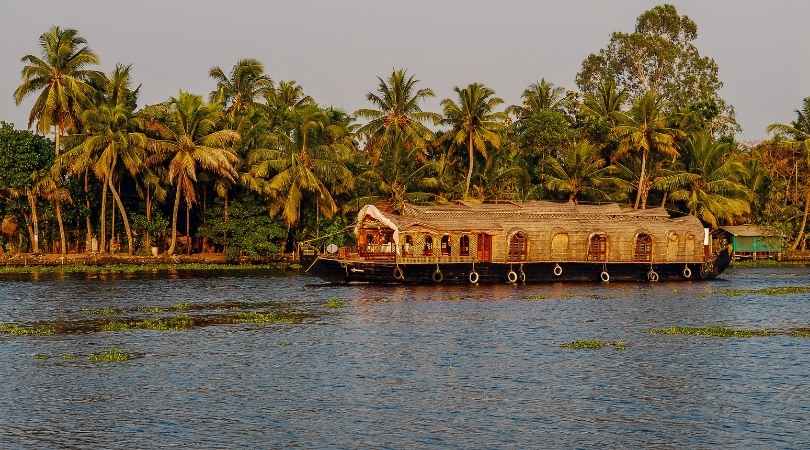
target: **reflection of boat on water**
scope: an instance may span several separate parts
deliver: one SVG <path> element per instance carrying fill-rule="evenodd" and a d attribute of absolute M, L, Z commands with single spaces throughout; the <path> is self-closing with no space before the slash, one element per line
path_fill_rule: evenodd
<path fill-rule="evenodd" d="M 534 201 L 522 203 L 490 203 L 476 204 L 461 202 L 443 205 L 419 206 L 407 204 L 397 213 L 368 204 L 360 210 L 354 230 L 355 246 L 339 248 L 331 244 L 325 253 L 312 252 L 301 259 L 309 273 L 330 281 L 349 282 L 402 283 L 500 283 L 558 281 L 613 281 L 704 280 L 716 277 L 731 264 L 727 247 L 712 246 L 711 235 L 694 216 L 673 218 L 662 208 L 639 210 L 622 207 L 616 204 L 590 205 Z"/>

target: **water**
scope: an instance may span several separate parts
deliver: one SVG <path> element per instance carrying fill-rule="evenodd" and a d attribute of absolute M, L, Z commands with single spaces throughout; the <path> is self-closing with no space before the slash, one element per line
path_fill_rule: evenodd
<path fill-rule="evenodd" d="M 809 269 L 736 269 L 717 282 L 648 284 L 419 287 L 319 286 L 314 278 L 263 274 L 155 275 L 118 277 L 53 276 L 5 278 L 0 283 L 0 322 L 81 318 L 86 308 L 169 305 L 181 302 L 288 301 L 321 317 L 298 325 L 223 325 L 176 332 L 139 331 L 34 337 L 0 336 L 0 448 L 148 448 L 159 447 L 246 448 L 427 448 L 680 447 L 798 448 L 810 446 L 810 338 L 776 337 L 733 339 L 650 335 L 647 329 L 660 326 L 721 324 L 744 327 L 810 326 L 810 302 L 806 294 L 764 297 L 727 297 L 720 294 L 723 289 L 810 285 Z M 93 364 L 84 360 L 64 361 L 57 356 L 67 353 L 85 354 L 114 345 L 141 357 L 122 363 Z M 561 350 L 560 343 L 587 338 L 627 341 L 627 350 Z M 331 310 L 321 306 L 334 295 L 348 300 L 345 308 Z M 547 300 L 527 301 L 526 297 L 540 294 Z M 32 357 L 40 353 L 54 356 L 44 361 Z"/>

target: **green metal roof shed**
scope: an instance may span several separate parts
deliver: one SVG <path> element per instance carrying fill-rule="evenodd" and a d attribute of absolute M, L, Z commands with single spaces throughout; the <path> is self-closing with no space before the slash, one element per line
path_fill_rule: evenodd
<path fill-rule="evenodd" d="M 783 251 L 783 239 L 780 233 L 770 228 L 756 225 L 721 226 L 719 229 L 729 235 L 734 253 L 777 253 Z"/>

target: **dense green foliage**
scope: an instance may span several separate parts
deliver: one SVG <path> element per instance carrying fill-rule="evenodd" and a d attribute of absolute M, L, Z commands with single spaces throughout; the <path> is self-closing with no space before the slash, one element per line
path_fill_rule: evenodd
<path fill-rule="evenodd" d="M 582 203 L 616 201 L 633 208 L 664 207 L 676 214 L 694 214 L 708 226 L 750 222 L 772 225 L 791 237 L 794 248 L 805 248 L 810 203 L 810 98 L 806 99 L 794 122 L 769 126 L 773 138 L 752 148 L 735 141 L 736 124 L 732 107 L 721 98 L 717 63 L 697 49 L 698 25 L 668 4 L 641 13 L 632 32 L 614 32 L 605 47 L 584 59 L 577 81 L 578 90 L 566 89 L 542 78 L 523 89 L 519 105 L 506 105 L 494 90 L 479 82 L 455 87 L 451 98 L 441 99 L 441 111 L 426 111 L 425 100 L 434 96 L 434 91 L 407 70 L 396 69 L 380 77 L 366 97 L 368 106 L 351 113 L 317 103 L 294 81 L 274 81 L 261 62 L 247 57 L 229 69 L 216 66 L 210 70 L 211 89 L 206 96 L 184 92 L 153 105 L 140 105 L 132 66 L 118 64 L 109 75 L 96 70 L 99 59 L 76 30 L 53 27 L 40 37 L 40 56 L 26 55 L 15 100 L 36 97 L 29 124 L 42 134 L 53 133 L 54 141 L 4 125 L 0 130 L 0 191 L 5 249 L 37 252 L 42 238 L 48 251 L 119 251 L 150 253 L 152 245 L 167 253 L 218 250 L 232 259 L 291 251 L 299 241 L 320 247 L 328 243 L 351 244 L 340 233 L 352 224 L 357 210 L 371 201 L 396 209 L 407 202 L 492 201 L 541 199 Z"/>

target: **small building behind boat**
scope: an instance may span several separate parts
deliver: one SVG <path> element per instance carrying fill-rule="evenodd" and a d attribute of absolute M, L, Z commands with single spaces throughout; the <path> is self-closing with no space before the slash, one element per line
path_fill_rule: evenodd
<path fill-rule="evenodd" d="M 726 226 L 721 227 L 714 232 L 715 238 L 721 245 L 726 242 L 732 246 L 732 258 L 737 259 L 779 259 L 784 249 L 784 238 L 779 232 L 771 228 L 757 225 L 747 224 L 748 225 Z"/>

